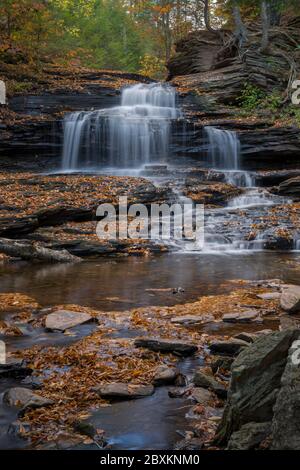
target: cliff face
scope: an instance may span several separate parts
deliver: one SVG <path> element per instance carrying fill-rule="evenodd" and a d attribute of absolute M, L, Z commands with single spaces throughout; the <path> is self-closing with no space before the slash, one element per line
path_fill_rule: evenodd
<path fill-rule="evenodd" d="M 280 168 L 299 165 L 300 157 L 300 135 L 299 122 L 290 109 L 291 82 L 300 77 L 300 16 L 279 26 L 270 29 L 270 42 L 266 52 L 260 53 L 261 37 L 261 28 L 259 24 L 247 25 L 248 41 L 241 50 L 238 46 L 231 32 L 226 31 L 216 34 L 206 31 L 199 31 L 191 34 L 177 43 L 175 53 L 168 64 L 169 79 L 181 94 L 186 113 L 195 126 L 190 138 L 193 143 L 193 155 L 196 159 L 196 147 L 202 155 L 206 140 L 204 126 L 211 126 L 236 131 L 241 141 L 243 168 L 254 169 L 259 167 Z M 249 84 L 250 89 L 261 94 L 266 100 L 280 96 L 280 102 L 270 105 L 258 102 L 251 108 L 243 107 L 240 100 Z M 281 106 L 284 98 L 285 105 Z"/>
<path fill-rule="evenodd" d="M 295 77 L 300 69 L 300 52 L 298 48 L 300 41 L 300 16 L 279 27 L 275 27 L 270 30 L 270 45 L 266 52 L 260 54 L 261 32 L 259 25 L 248 25 L 248 41 L 240 51 L 227 30 L 222 32 L 224 39 L 224 45 L 219 35 L 206 31 L 201 31 L 191 34 L 177 43 L 175 55 L 171 59 L 168 65 L 169 73 L 169 78 L 177 86 L 187 91 L 193 90 L 199 95 L 207 95 L 209 101 L 224 104 L 235 104 L 244 89 L 245 83 L 249 83 L 267 92 L 284 91 L 287 87 L 291 77 Z"/>

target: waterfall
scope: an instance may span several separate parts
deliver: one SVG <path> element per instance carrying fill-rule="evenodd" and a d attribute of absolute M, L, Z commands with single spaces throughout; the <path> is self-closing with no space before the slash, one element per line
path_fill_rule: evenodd
<path fill-rule="evenodd" d="M 241 187 L 246 187 L 250 188 L 254 186 L 254 180 L 250 172 L 241 170 L 240 157 L 241 145 L 238 137 L 237 132 L 214 128 L 210 126 L 206 126 L 205 129 L 208 139 L 209 148 L 208 153 L 211 165 L 215 169 L 222 170 L 225 176 L 225 180 L 227 183 Z"/>
<path fill-rule="evenodd" d="M 180 112 L 176 107 L 176 92 L 171 86 L 160 84 L 139 84 L 123 89 L 121 99 L 121 106 L 95 111 L 71 113 L 64 118 L 64 142 L 62 166 L 64 171 L 88 169 L 97 169 L 105 167 L 130 168 L 138 168 L 145 164 L 165 161 L 168 156 L 172 120 L 180 116 Z"/>
<path fill-rule="evenodd" d="M 240 142 L 237 136 L 236 132 L 214 128 L 214 127 L 206 126 L 205 130 L 207 134 L 209 143 L 209 155 L 212 164 L 214 168 L 225 170 L 239 170 L 240 146 Z"/>

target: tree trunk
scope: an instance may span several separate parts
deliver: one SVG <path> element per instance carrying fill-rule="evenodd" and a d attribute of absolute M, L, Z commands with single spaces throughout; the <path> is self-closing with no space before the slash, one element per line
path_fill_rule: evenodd
<path fill-rule="evenodd" d="M 235 30 L 234 34 L 236 38 L 237 38 L 239 42 L 239 46 L 242 47 L 247 41 L 248 37 L 248 33 L 247 29 L 242 20 L 240 12 L 240 9 L 237 3 L 235 3 L 233 9 L 233 15 L 235 23 Z"/>
<path fill-rule="evenodd" d="M 81 258 L 76 257 L 71 254 L 66 250 L 58 251 L 39 246 L 29 242 L 12 240 L 10 239 L 0 238 L 0 252 L 12 257 L 21 258 L 25 260 L 35 261 L 40 261 L 54 263 L 52 262 L 61 263 L 77 263 L 81 261 Z"/>
<path fill-rule="evenodd" d="M 216 33 L 218 32 L 212 28 L 210 22 L 210 9 L 209 0 L 203 0 L 204 6 L 204 20 L 206 29 L 211 32 Z"/>
<path fill-rule="evenodd" d="M 262 0 L 261 7 L 261 11 L 262 31 L 262 35 L 261 46 L 259 50 L 262 53 L 266 51 L 268 47 L 269 43 L 269 35 L 270 21 L 269 6 L 266 0 Z"/>
<path fill-rule="evenodd" d="M 202 1 L 204 5 L 204 21 L 206 29 L 211 32 L 218 35 L 223 43 L 223 41 L 224 41 L 222 33 L 218 30 L 215 30 L 215 29 L 211 27 L 210 20 L 210 5 L 209 0 L 202 0 Z"/>

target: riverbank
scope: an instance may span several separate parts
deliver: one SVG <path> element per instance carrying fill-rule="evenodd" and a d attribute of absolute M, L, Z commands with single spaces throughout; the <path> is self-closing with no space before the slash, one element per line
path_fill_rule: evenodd
<path fill-rule="evenodd" d="M 81 305 L 56 305 L 50 308 L 42 308 L 34 299 L 15 294 L 9 296 L 1 294 L 3 311 L 11 311 L 3 317 L 3 322 L 10 319 L 11 329 L 6 332 L 11 339 L 13 325 L 20 325 L 20 321 L 34 332 L 29 334 L 45 336 L 46 331 L 53 346 L 36 346 L 17 351 L 18 340 L 10 357 L 11 362 L 17 361 L 5 374 L 11 377 L 29 375 L 24 384 L 20 379 L 18 387 L 32 389 L 32 394 L 42 397 L 43 403 L 39 406 L 28 404 L 28 396 L 19 391 L 17 406 L 22 408 L 18 419 L 22 424 L 13 425 L 22 438 L 30 438 L 31 445 L 43 448 L 85 446 L 113 441 L 110 435 L 104 437 L 101 425 L 101 409 L 110 405 L 112 415 L 119 399 L 134 399 L 135 393 L 157 394 L 159 389 L 150 387 L 167 386 L 165 394 L 169 393 L 169 401 L 180 399 L 186 408 L 185 414 L 191 417 L 187 420 L 182 418 L 182 425 L 187 430 L 185 446 L 211 447 L 211 442 L 221 417 L 229 376 L 228 366 L 239 351 L 260 335 L 269 333 L 270 329 L 277 330 L 281 321 L 285 322 L 286 317 L 279 304 L 282 287 L 278 281 L 247 282 L 236 281 L 231 284 L 226 282 L 228 294 L 205 296 L 194 302 L 166 307 L 150 307 L 121 311 L 105 312 Z M 64 311 L 75 312 L 79 323 L 89 321 L 94 333 L 87 334 L 86 325 L 69 328 L 62 322 Z M 152 289 L 151 293 L 158 295 L 181 296 L 172 292 L 166 289 Z M 193 354 L 187 377 L 184 373 L 185 356 Z M 219 366 L 215 366 L 220 359 L 213 354 L 226 354 Z M 56 322 L 49 327 L 53 314 Z M 125 393 L 123 384 L 130 384 Z M 49 331 L 56 328 L 61 328 L 54 333 Z M 87 318 L 80 318 L 83 313 Z M 155 345 L 151 338 L 156 338 Z"/>

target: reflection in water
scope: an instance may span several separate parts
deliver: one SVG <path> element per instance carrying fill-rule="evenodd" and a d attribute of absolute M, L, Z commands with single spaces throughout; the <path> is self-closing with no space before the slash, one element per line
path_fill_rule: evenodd
<path fill-rule="evenodd" d="M 193 300 L 203 295 L 212 295 L 224 291 L 224 283 L 233 279 L 261 279 L 280 278 L 288 282 L 299 282 L 299 275 L 290 264 L 300 259 L 300 255 L 295 253 L 285 253 L 253 252 L 249 254 L 229 255 L 194 255 L 177 253 L 150 258 L 133 258 L 105 259 L 73 265 L 32 265 L 24 263 L 18 263 L 0 266 L 0 275 L 1 279 L 0 292 L 20 292 L 32 296 L 43 306 L 49 306 L 61 304 L 77 304 L 89 306 L 102 310 L 124 310 L 138 306 L 157 305 L 172 305 Z M 175 296 L 171 289 L 181 287 L 185 291 Z"/>

